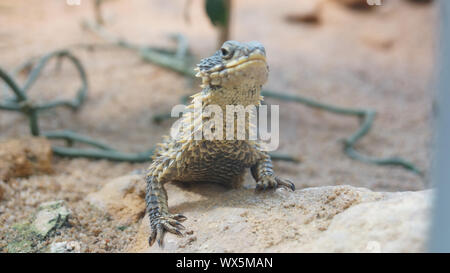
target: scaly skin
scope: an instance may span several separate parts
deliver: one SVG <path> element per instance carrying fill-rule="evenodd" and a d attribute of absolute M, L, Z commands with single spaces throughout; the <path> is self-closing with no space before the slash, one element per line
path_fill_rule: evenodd
<path fill-rule="evenodd" d="M 263 143 L 257 140 L 208 140 L 204 138 L 199 140 L 194 140 L 191 136 L 202 129 L 198 124 L 207 122 L 211 118 L 200 115 L 195 115 L 193 111 L 184 113 L 181 122 L 181 133 L 174 138 L 167 137 L 155 153 L 154 160 L 150 166 L 146 177 L 147 187 L 146 195 L 147 211 L 149 215 L 152 231 L 149 241 L 150 246 L 156 241 L 162 247 L 165 231 L 181 235 L 184 228 L 180 222 L 186 219 L 184 215 L 168 213 L 167 194 L 163 184 L 171 181 L 188 182 L 213 182 L 228 186 L 237 187 L 243 180 L 244 171 L 249 167 L 255 180 L 257 190 L 274 189 L 281 186 L 295 190 L 294 184 L 288 180 L 280 178 L 274 175 L 270 157 L 263 147 Z M 245 107 L 251 105 L 260 105 L 261 100 L 260 91 L 263 84 L 267 81 L 268 73 L 264 48 L 259 42 L 241 43 L 234 41 L 228 41 L 212 56 L 202 60 L 196 69 L 198 72 L 197 76 L 202 78 L 202 91 L 194 96 L 192 103 L 187 109 L 193 109 L 195 105 L 200 105 L 203 109 L 210 105 L 217 105 L 225 112 L 226 105 L 241 105 Z M 224 120 L 223 132 L 225 137 L 226 126 L 225 117 L 218 117 Z M 247 133 L 250 125 L 246 124 L 245 129 Z M 235 134 L 237 129 L 234 125 Z"/>

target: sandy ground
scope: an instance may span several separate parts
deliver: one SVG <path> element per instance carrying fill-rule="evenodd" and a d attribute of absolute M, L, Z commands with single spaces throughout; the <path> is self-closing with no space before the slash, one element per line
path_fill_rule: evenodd
<path fill-rule="evenodd" d="M 233 15 L 232 39 L 241 41 L 258 40 L 265 45 L 271 72 L 267 88 L 293 94 L 300 94 L 342 106 L 375 109 L 378 113 L 374 128 L 357 146 L 359 150 L 375 156 L 403 156 L 427 172 L 429 168 L 430 120 L 436 24 L 436 10 L 433 5 L 419 5 L 399 0 L 390 2 L 369 12 L 349 10 L 329 1 L 323 5 L 320 24 L 286 23 L 285 16 L 302 8 L 298 1 L 267 1 L 250 0 L 236 2 Z M 113 47 L 103 47 L 87 50 L 74 46 L 78 44 L 103 44 L 102 40 L 79 27 L 82 19 L 93 18 L 90 1 L 82 0 L 81 6 L 70 6 L 60 0 L 31 1 L 5 0 L 0 3 L 0 66 L 9 71 L 30 58 L 56 49 L 69 48 L 82 61 L 89 77 L 89 97 L 81 111 L 74 113 L 65 109 L 57 109 L 42 115 L 40 122 L 43 130 L 68 129 L 100 139 L 124 151 L 137 152 L 153 147 L 170 128 L 170 121 L 157 126 L 152 121 L 152 115 L 170 110 L 182 95 L 195 93 L 199 88 L 177 74 L 144 62 L 133 52 Z M 274 167 L 277 173 L 294 181 L 298 188 L 347 184 L 379 191 L 419 190 L 428 187 L 426 180 L 399 168 L 373 166 L 354 161 L 343 155 L 339 141 L 350 134 L 359 126 L 354 118 L 340 117 L 292 103 L 267 100 L 273 104 L 280 104 L 280 151 L 302 158 L 301 164 L 277 162 Z M 138 222 L 122 231 L 115 222 L 86 204 L 83 199 L 88 193 L 98 190 L 109 179 L 145 168 L 147 164 L 134 164 L 78 159 L 74 160 L 55 158 L 55 174 L 36 176 L 26 179 L 13 179 L 7 183 L 13 193 L 12 199 L 0 200 L 0 250 L 11 235 L 11 226 L 26 219 L 39 203 L 59 199 L 66 200 L 79 222 L 47 242 L 71 238 L 84 242 L 82 251 L 120 251 L 125 248 L 130 237 L 138 228 Z M 204 13 L 200 1 L 193 1 L 189 8 L 189 24 L 184 19 L 185 1 L 145 0 L 121 0 L 105 4 L 104 12 L 110 30 L 141 44 L 171 46 L 168 33 L 183 33 L 189 40 L 193 52 L 200 57 L 216 51 L 216 33 Z M 73 68 L 64 66 L 57 76 L 50 67 L 31 91 L 33 99 L 67 98 L 74 94 L 78 84 Z M 17 113 L 0 112 L 0 140 L 29 134 L 26 119 Z M 0 89 L 0 98 L 6 93 Z"/>

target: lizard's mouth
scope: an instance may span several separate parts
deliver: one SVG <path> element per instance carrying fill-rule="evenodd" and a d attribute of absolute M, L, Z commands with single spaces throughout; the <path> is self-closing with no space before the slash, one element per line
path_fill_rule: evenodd
<path fill-rule="evenodd" d="M 259 50 L 255 50 L 248 55 L 239 57 L 239 58 L 228 61 L 228 62 L 219 64 L 207 70 L 202 70 L 198 69 L 196 76 L 202 78 L 202 87 L 206 87 L 208 85 L 219 85 L 223 82 L 227 81 L 232 80 L 233 76 L 241 73 L 245 73 L 246 70 L 256 67 L 261 66 L 268 70 L 265 53 Z"/>
<path fill-rule="evenodd" d="M 248 55 L 249 56 L 243 56 L 235 60 L 233 60 L 229 62 L 225 65 L 225 69 L 227 69 L 234 68 L 247 63 L 254 63 L 261 62 L 265 64 L 266 64 L 266 58 L 264 54 L 261 51 L 257 50 Z"/>

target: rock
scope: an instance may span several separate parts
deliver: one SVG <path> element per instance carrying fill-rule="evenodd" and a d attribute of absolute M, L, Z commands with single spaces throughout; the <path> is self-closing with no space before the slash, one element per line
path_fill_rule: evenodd
<path fill-rule="evenodd" d="M 52 173 L 52 150 L 49 142 L 44 138 L 27 137 L 27 138 L 14 139 L 0 142 L 0 180 L 6 181 L 14 177 L 25 177 L 39 173 Z"/>
<path fill-rule="evenodd" d="M 86 201 L 97 208 L 106 212 L 111 215 L 115 219 L 120 220 L 121 223 L 125 225 L 139 220 L 145 214 L 145 204 L 144 200 L 145 196 L 145 182 L 142 175 L 129 175 L 117 178 L 107 183 L 100 191 L 90 194 L 86 197 Z"/>
<path fill-rule="evenodd" d="M 36 252 L 42 250 L 37 247 L 38 243 L 44 240 L 53 234 L 52 232 L 66 224 L 68 219 L 71 214 L 70 210 L 66 208 L 63 201 L 53 201 L 41 204 L 34 215 L 27 221 L 23 223 L 14 225 L 13 228 L 15 232 L 14 239 L 9 242 L 6 248 L 7 252 L 12 253 Z"/>
<path fill-rule="evenodd" d="M 311 250 L 321 252 L 327 251 L 336 252 L 426 252 L 426 239 L 428 231 L 430 219 L 430 214 L 432 206 L 432 193 L 430 189 L 426 191 L 411 192 L 386 193 L 384 199 L 379 201 L 361 204 L 357 205 L 334 217 L 326 231 L 311 246 Z"/>
<path fill-rule="evenodd" d="M 71 214 L 70 210 L 67 209 L 64 205 L 64 201 L 55 201 L 44 203 L 40 205 L 33 221 L 31 224 L 31 229 L 34 233 L 43 238 L 47 236 L 50 232 L 61 227 L 67 223 L 68 218 Z"/>
<path fill-rule="evenodd" d="M 156 245 L 148 248 L 148 238 L 150 231 L 147 215 L 143 220 L 136 236 L 128 248 L 127 252 L 312 252 L 366 252 L 379 251 L 383 252 L 424 251 L 425 247 L 431 206 L 432 191 L 389 193 L 381 193 L 349 186 L 335 186 L 305 189 L 292 192 L 282 189 L 271 193 L 255 194 L 253 189 L 226 190 L 218 186 L 210 185 L 194 185 L 186 189 L 180 189 L 170 183 L 167 188 L 171 213 L 183 213 L 188 219 L 183 223 L 187 229 L 185 238 L 170 234 L 166 234 L 164 250 Z"/>
<path fill-rule="evenodd" d="M 299 1 L 297 4 L 301 6 L 297 7 L 296 7 L 294 11 L 290 10 L 289 9 L 290 14 L 286 16 L 286 20 L 290 22 L 316 23 L 319 23 L 320 19 L 320 14 L 321 4 L 320 0 L 307 0 L 305 1 Z"/>
<path fill-rule="evenodd" d="M 50 246 L 50 253 L 80 253 L 80 248 L 81 250 L 80 243 L 81 242 L 75 241 L 71 241 L 67 242 L 66 241 L 62 242 L 53 242 Z"/>
<path fill-rule="evenodd" d="M 141 175 L 128 175 L 109 181 L 101 190 L 86 197 L 87 201 L 111 215 L 117 221 L 125 223 L 141 221 L 138 231 L 126 251 L 131 252 L 323 252 L 409 252 L 425 251 L 427 232 L 431 208 L 432 191 L 388 193 L 373 192 L 367 189 L 348 186 L 337 186 L 309 188 L 292 192 L 281 188 L 273 192 L 256 194 L 253 188 L 229 189 L 210 184 L 167 184 L 166 188 L 169 196 L 169 206 L 171 213 L 182 213 L 188 218 L 183 224 L 187 228 L 185 236 L 180 238 L 170 233 L 166 234 L 164 250 L 155 245 L 149 248 L 148 241 L 150 230 L 148 216 L 144 217 L 145 207 L 145 184 Z"/>

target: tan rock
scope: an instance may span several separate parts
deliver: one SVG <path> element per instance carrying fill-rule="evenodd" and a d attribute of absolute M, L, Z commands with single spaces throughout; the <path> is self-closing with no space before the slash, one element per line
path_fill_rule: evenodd
<path fill-rule="evenodd" d="M 126 251 L 133 252 L 273 252 L 302 252 L 319 251 L 313 247 L 315 242 L 320 239 L 327 230 L 335 217 L 354 207 L 364 204 L 375 203 L 386 198 L 386 194 L 374 192 L 365 189 L 348 186 L 341 186 L 312 188 L 291 192 L 281 189 L 271 193 L 255 194 L 253 189 L 224 190 L 223 188 L 211 186 L 192 186 L 195 191 L 200 192 L 200 187 L 202 194 L 197 194 L 168 185 L 168 194 L 173 197 L 170 208 L 173 213 L 182 213 L 189 218 L 184 224 L 188 230 L 185 237 L 179 238 L 171 234 L 166 234 L 165 245 L 163 250 L 156 246 L 148 247 L 148 238 L 150 231 L 149 222 L 146 216 L 143 221 L 134 241 Z M 336 251 L 332 247 L 321 251 Z"/>
<path fill-rule="evenodd" d="M 139 229 L 126 251 L 131 252 L 379 252 L 419 252 L 425 250 L 432 195 L 431 191 L 389 193 L 373 192 L 367 189 L 348 186 L 335 186 L 303 189 L 292 192 L 281 188 L 273 192 L 256 194 L 252 188 L 245 188 L 228 190 L 217 185 L 207 184 L 167 184 L 170 212 L 184 214 L 188 219 L 183 223 L 186 228 L 185 236 L 180 238 L 170 233 L 166 234 L 164 250 L 156 245 L 148 247 L 148 237 L 151 232 L 147 215 L 143 218 L 145 207 L 144 195 L 145 183 L 140 175 L 129 175 L 112 180 L 98 192 L 90 195 L 86 198 L 90 203 L 108 212 L 117 220 L 122 222 L 141 221 Z"/>
<path fill-rule="evenodd" d="M 137 221 L 145 214 L 145 204 L 144 200 L 145 196 L 145 183 L 143 177 L 140 175 L 128 175 L 114 179 L 109 182 L 99 191 L 88 195 L 86 199 L 89 203 L 111 215 L 114 218 L 125 224 Z"/>
<path fill-rule="evenodd" d="M 34 174 L 43 173 L 52 173 L 52 152 L 50 142 L 44 138 L 27 137 L 27 138 L 14 139 L 0 142 L 0 180 L 6 181 L 14 177 L 26 177 Z"/>
<path fill-rule="evenodd" d="M 429 226 L 432 198 L 432 193 L 430 189 L 429 191 L 388 193 L 384 199 L 376 202 L 371 202 L 357 205 L 336 216 L 331 222 L 327 230 L 310 246 L 313 251 L 324 252 L 420 252 L 426 251 L 426 240 Z"/>
<path fill-rule="evenodd" d="M 65 205 L 65 203 L 62 199 L 57 201 L 52 201 L 41 204 L 38 209 L 30 226 L 31 231 L 35 234 L 40 238 L 44 238 L 50 234 L 53 231 L 67 224 L 68 219 L 72 213 Z"/>

